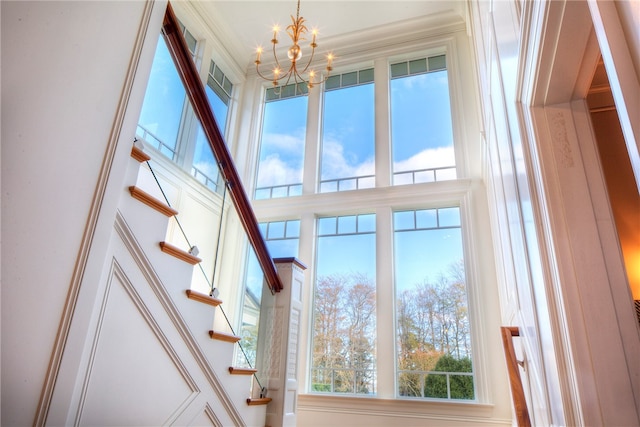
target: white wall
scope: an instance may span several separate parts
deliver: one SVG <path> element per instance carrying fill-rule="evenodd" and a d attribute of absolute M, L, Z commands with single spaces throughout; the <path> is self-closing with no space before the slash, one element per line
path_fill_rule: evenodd
<path fill-rule="evenodd" d="M 33 424 L 45 379 L 54 380 L 55 367 L 48 368 L 54 347 L 59 358 L 73 305 L 73 299 L 81 284 L 96 282 L 102 265 L 108 232 L 113 222 L 121 178 L 107 182 L 108 175 L 122 177 L 131 145 L 117 143 L 132 140 L 136 117 L 123 123 L 123 108 L 128 102 L 122 97 L 132 82 L 135 46 L 148 3 L 142 2 L 19 2 L 3 1 L 1 5 L 2 23 L 2 246 L 2 425 L 28 425 Z M 133 91 L 132 103 L 141 102 L 142 92 Z M 156 35 L 161 21 L 155 17 Z"/>
<path fill-rule="evenodd" d="M 597 43 L 605 58 L 609 52 L 633 51 L 621 29 L 614 2 L 514 2 L 484 1 L 472 3 L 473 26 L 483 98 L 487 146 L 489 192 L 495 243 L 498 247 L 503 321 L 520 327 L 523 337 L 518 344 L 523 353 L 525 385 L 533 425 L 636 425 L 639 421 L 637 356 L 640 342 L 605 189 L 599 163 L 594 153 L 593 135 L 583 100 L 590 84 L 599 54 Z M 625 88 L 616 105 L 631 113 L 635 104 L 624 105 L 625 99 L 637 97 L 637 85 L 620 84 L 623 77 L 636 76 L 631 61 L 624 68 L 607 68 L 609 77 Z M 604 12 L 606 30 L 598 31 L 597 12 Z M 618 6 L 629 11 L 630 4 L 621 1 Z M 630 129 L 639 124 L 635 115 Z"/>

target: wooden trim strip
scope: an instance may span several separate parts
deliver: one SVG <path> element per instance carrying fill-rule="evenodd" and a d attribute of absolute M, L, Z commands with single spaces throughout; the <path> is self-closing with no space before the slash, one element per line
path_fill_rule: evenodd
<path fill-rule="evenodd" d="M 288 263 L 294 264 L 300 268 L 300 269 L 305 270 L 308 268 L 306 265 L 296 258 L 294 257 L 284 257 L 282 258 L 274 258 L 273 260 L 276 265 L 279 264 L 290 264 Z"/>
<path fill-rule="evenodd" d="M 147 161 L 148 161 L 152 158 L 147 154 L 140 148 L 133 144 L 131 153 L 131 157 L 141 163 Z"/>
<path fill-rule="evenodd" d="M 211 339 L 215 339 L 223 341 L 235 343 L 239 341 L 240 341 L 241 337 L 234 335 L 221 332 L 213 331 L 215 330 L 210 330 L 209 333 Z"/>
<path fill-rule="evenodd" d="M 156 210 L 166 216 L 171 217 L 177 215 L 178 211 L 172 208 L 165 203 L 156 198 L 152 196 L 148 193 L 135 186 L 130 186 L 129 189 L 132 197 L 138 200 Z"/>
<path fill-rule="evenodd" d="M 195 114 L 199 121 L 211 148 L 218 162 L 219 170 L 228 186 L 230 195 L 237 212 L 263 271 L 267 282 L 272 292 L 279 292 L 283 287 L 276 270 L 275 266 L 260 232 L 257 221 L 232 158 L 210 108 L 203 85 L 196 67 L 179 28 L 178 21 L 170 4 L 168 4 L 163 24 L 163 35 L 175 64 L 177 71 L 181 78 Z"/>
<path fill-rule="evenodd" d="M 201 260 L 201 259 L 181 249 L 166 242 L 159 242 L 162 252 L 166 253 L 175 257 L 192 265 L 198 264 Z"/>
<path fill-rule="evenodd" d="M 257 369 L 244 368 L 230 367 L 228 369 L 230 374 L 235 375 L 252 375 L 256 373 L 257 373 Z"/>
<path fill-rule="evenodd" d="M 512 398 L 518 427 L 531 427 L 529 415 L 523 387 L 518 366 L 519 363 L 516 357 L 513 341 L 514 336 L 520 336 L 518 327 L 513 327 L 503 326 L 501 329 L 502 337 L 506 360 L 511 389 Z"/>
<path fill-rule="evenodd" d="M 186 290 L 187 297 L 192 300 L 196 301 L 213 306 L 219 306 L 222 302 L 222 300 L 202 293 L 190 290 Z"/>
<path fill-rule="evenodd" d="M 252 406 L 257 405 L 265 405 L 272 401 L 272 399 L 270 398 L 248 398 L 246 401 L 248 405 Z"/>

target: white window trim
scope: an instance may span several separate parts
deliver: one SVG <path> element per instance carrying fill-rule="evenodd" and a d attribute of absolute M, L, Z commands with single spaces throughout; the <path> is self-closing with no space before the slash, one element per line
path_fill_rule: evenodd
<path fill-rule="evenodd" d="M 493 252 L 481 243 L 491 241 L 485 195 L 480 173 L 469 168 L 468 158 L 475 158 L 480 143 L 477 125 L 464 121 L 477 106 L 473 103 L 463 102 L 462 89 L 471 89 L 462 80 L 466 71 L 460 69 L 457 46 L 463 42 L 464 32 L 456 32 L 404 46 L 400 53 L 397 48 L 388 56 L 389 49 L 382 49 L 366 58 L 361 57 L 335 71 L 341 73 L 363 68 L 373 60 L 376 117 L 387 119 L 375 120 L 376 158 L 376 187 L 371 189 L 329 193 L 317 193 L 322 115 L 322 87 L 317 86 L 309 94 L 307 129 L 303 177 L 303 194 L 295 197 L 253 201 L 254 210 L 260 221 L 295 219 L 301 220 L 298 258 L 309 263 L 310 267 L 305 273 L 306 286 L 304 292 L 300 343 L 304 343 L 300 348 L 300 408 L 317 411 L 371 414 L 371 408 L 380 406 L 381 412 L 398 413 L 385 405 L 402 407 L 402 413 L 421 414 L 427 418 L 426 411 L 440 419 L 438 414 L 464 414 L 456 417 L 493 417 L 493 405 L 501 396 L 498 367 L 504 355 L 496 353 L 499 336 L 486 328 L 499 326 L 499 302 L 496 288 Z M 315 274 L 316 217 L 376 212 L 376 258 L 392 260 L 393 245 L 392 214 L 394 210 L 427 208 L 459 205 L 461 214 L 470 323 L 475 391 L 475 401 L 396 398 L 396 365 L 395 318 L 389 331 L 377 331 L 377 348 L 391 348 L 386 354 L 377 353 L 378 372 L 390 371 L 386 379 L 378 378 L 376 397 L 308 393 L 311 357 L 313 291 Z M 457 179 L 432 183 L 392 186 L 389 102 L 389 67 L 391 63 L 444 53 L 447 61 Z M 378 320 L 381 312 L 395 312 L 395 292 L 388 286 L 391 298 L 377 298 Z M 393 283 L 393 262 L 376 270 L 376 283 Z M 261 121 L 253 121 L 254 134 L 260 135 Z M 254 103 L 263 95 L 253 93 Z M 386 344 L 380 341 L 386 333 Z M 470 66 L 466 59 L 463 64 Z"/>
<path fill-rule="evenodd" d="M 482 227 L 486 209 L 482 207 L 483 195 L 483 186 L 479 180 L 459 179 L 458 180 L 390 187 L 349 192 L 328 193 L 254 202 L 255 213 L 261 221 L 271 221 L 287 219 L 300 219 L 299 259 L 304 260 L 315 260 L 316 219 L 321 216 L 343 215 L 357 213 L 376 213 L 376 260 L 390 260 L 376 263 L 377 303 L 377 318 L 394 319 L 393 323 L 377 321 L 377 354 L 376 361 L 378 369 L 377 395 L 373 397 L 357 396 L 361 399 L 390 399 L 400 401 L 417 399 L 396 397 L 396 366 L 397 362 L 395 336 L 395 291 L 387 283 L 393 283 L 393 228 L 392 213 L 396 210 L 459 206 L 462 227 L 474 377 L 476 400 L 465 404 L 485 405 L 492 401 L 488 373 L 489 365 L 487 345 L 490 339 L 484 325 L 488 311 L 485 307 L 497 306 L 497 299 L 491 304 L 480 288 L 488 279 L 478 266 L 482 263 L 493 263 L 491 254 L 480 254 L 487 249 L 478 243 L 489 239 L 487 227 Z M 311 340 L 313 285 L 315 277 L 315 263 L 311 261 L 309 269 L 305 272 L 307 284 L 303 300 L 305 316 L 301 331 L 301 342 L 307 344 L 300 349 L 301 359 L 300 371 L 306 374 L 300 378 L 300 390 L 308 390 Z M 420 401 L 430 403 L 434 400 L 425 399 Z M 416 200 L 416 194 L 420 194 L 420 201 Z M 390 350 L 386 352 L 380 350 L 385 348 Z M 287 211 L 286 218 L 281 215 Z"/>

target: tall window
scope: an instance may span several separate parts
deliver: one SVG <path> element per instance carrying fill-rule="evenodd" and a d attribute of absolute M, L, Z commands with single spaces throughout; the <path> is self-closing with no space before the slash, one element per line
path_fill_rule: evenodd
<path fill-rule="evenodd" d="M 218 166 L 201 126 L 196 120 L 191 107 L 187 99 L 183 84 L 180 79 L 163 37 L 160 36 L 156 51 L 136 133 L 142 139 L 191 173 L 194 178 L 213 191 L 220 191 Z M 224 136 L 233 86 L 230 81 L 215 63 L 211 61 L 205 91 L 218 126 Z M 193 58 L 196 59 L 196 49 L 198 44 L 195 37 L 182 25 L 181 29 Z"/>
<path fill-rule="evenodd" d="M 207 83 L 205 87 L 205 92 L 214 115 L 217 124 L 223 135 L 226 133 L 226 128 L 229 106 L 233 85 L 215 63 L 211 60 Z M 219 171 L 217 163 L 200 124 L 198 124 L 191 171 L 193 176 L 205 185 L 214 191 L 219 191 Z"/>
<path fill-rule="evenodd" d="M 260 223 L 259 226 L 272 258 L 295 257 L 298 255 L 298 245 L 300 234 L 300 220 L 286 220 L 284 221 L 279 221 Z"/>
<path fill-rule="evenodd" d="M 321 169 L 320 192 L 326 192 L 370 188 L 375 185 L 374 136 L 374 99 L 373 68 L 329 77 L 325 85 Z"/>
<path fill-rule="evenodd" d="M 375 306 L 375 214 L 359 215 L 319 218 L 318 223 L 316 277 L 314 299 L 314 317 L 313 356 L 311 371 L 311 391 L 356 394 L 376 394 L 375 347 L 375 325 L 376 321 Z"/>
<path fill-rule="evenodd" d="M 397 392 L 399 396 L 457 399 L 475 399 L 472 369 L 470 332 L 467 305 L 460 216 L 459 207 L 423 210 L 399 211 L 394 213 L 394 229 L 397 348 Z"/>
<path fill-rule="evenodd" d="M 332 75 L 324 84 L 324 92 L 297 102 L 294 91 L 267 92 L 256 198 L 268 199 L 295 194 L 292 183 L 300 183 L 303 152 L 306 148 L 305 166 L 318 168 L 304 173 L 305 189 L 317 189 L 300 199 L 286 198 L 256 202 L 256 214 L 283 211 L 300 217 L 300 251 L 314 275 L 309 317 L 308 375 L 304 379 L 308 393 L 410 399 L 430 399 L 484 401 L 484 396 L 477 397 L 476 382 L 484 380 L 481 361 L 473 361 L 468 310 L 461 207 L 465 196 L 460 192 L 462 181 L 455 192 L 441 181 L 458 179 L 449 86 L 450 77 L 445 54 L 396 63 L 376 60 L 373 67 Z M 299 164 L 284 161 L 291 147 L 296 147 Z M 267 173 L 296 179 L 267 181 Z M 374 74 L 386 75 L 389 70 L 389 80 L 374 82 Z M 390 126 L 389 134 L 375 134 L 376 122 L 380 131 Z M 307 101 L 320 103 L 309 107 L 313 114 L 307 114 Z M 391 171 L 394 186 L 386 185 Z M 435 207 L 429 209 L 417 208 L 425 203 Z M 305 132 L 310 135 L 303 148 Z M 305 234 L 314 231 L 314 239 Z M 399 186 L 422 183 L 426 185 Z"/>
<path fill-rule="evenodd" d="M 182 121 L 185 99 L 185 90 L 162 36 L 160 36 L 157 47 L 138 124 L 137 134 L 145 141 L 153 146 L 170 159 L 175 159 L 177 150 L 178 134 Z"/>
<path fill-rule="evenodd" d="M 263 121 L 255 196 L 256 199 L 265 199 L 298 195 L 302 194 L 302 179 L 307 117 L 307 104 L 306 87 L 294 84 L 275 89 L 271 88 L 267 90 Z"/>
<path fill-rule="evenodd" d="M 392 149 L 394 185 L 438 181 L 456 178 L 456 174 L 448 80 L 445 55 L 392 64 L 390 85 Z"/>
<path fill-rule="evenodd" d="M 256 354 L 262 292 L 264 285 L 263 273 L 253 249 L 249 246 L 245 274 L 245 290 L 240 328 L 241 343 L 243 351 L 236 354 L 236 366 L 256 367 Z M 264 222 L 259 224 L 260 231 L 265 241 L 270 254 L 273 258 L 292 257 L 297 257 L 300 232 L 300 220 L 286 220 L 284 221 Z"/>

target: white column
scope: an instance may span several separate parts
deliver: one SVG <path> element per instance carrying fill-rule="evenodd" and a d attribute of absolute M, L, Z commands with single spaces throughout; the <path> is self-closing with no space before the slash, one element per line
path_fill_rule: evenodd
<path fill-rule="evenodd" d="M 272 399 L 267 408 L 265 425 L 275 427 L 296 425 L 296 408 L 298 389 L 298 352 L 300 339 L 300 326 L 302 310 L 302 300 L 305 266 L 295 258 L 274 259 L 274 261 L 284 289 L 272 296 L 268 290 L 263 293 L 261 312 L 261 334 L 265 334 L 267 344 L 263 350 L 264 356 L 262 370 L 265 374 L 266 380 L 263 386 L 267 387 L 267 397 Z"/>

